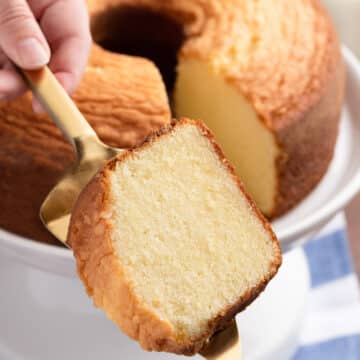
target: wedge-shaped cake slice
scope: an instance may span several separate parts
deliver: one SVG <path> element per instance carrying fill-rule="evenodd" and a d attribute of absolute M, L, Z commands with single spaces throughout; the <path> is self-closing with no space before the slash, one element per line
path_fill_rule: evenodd
<path fill-rule="evenodd" d="M 125 153 L 110 161 L 93 179 L 83 191 L 73 212 L 68 239 L 76 257 L 79 274 L 96 306 L 100 307 L 126 334 L 139 341 L 144 349 L 189 354 L 197 352 L 211 335 L 226 324 L 235 314 L 246 307 L 265 287 L 268 282 L 275 274 L 281 262 L 280 246 L 273 232 L 244 190 L 239 180 L 209 131 L 202 123 L 188 120 L 181 120 L 158 133 L 141 146 Z"/>

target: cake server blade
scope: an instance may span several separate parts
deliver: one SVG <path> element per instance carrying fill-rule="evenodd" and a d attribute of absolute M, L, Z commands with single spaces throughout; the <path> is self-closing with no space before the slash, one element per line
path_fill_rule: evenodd
<path fill-rule="evenodd" d="M 235 319 L 231 323 L 228 327 L 221 331 L 216 333 L 210 340 L 202 349 L 199 353 L 207 360 L 241 360 L 241 346 L 240 339 Z"/>

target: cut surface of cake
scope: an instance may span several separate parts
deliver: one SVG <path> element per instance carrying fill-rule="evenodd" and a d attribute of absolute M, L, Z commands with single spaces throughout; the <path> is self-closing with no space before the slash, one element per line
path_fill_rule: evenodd
<path fill-rule="evenodd" d="M 178 113 L 193 115 L 206 120 L 207 125 L 217 134 L 217 139 L 224 149 L 226 156 L 230 159 L 246 188 L 256 202 L 257 206 L 267 215 L 271 215 L 274 207 L 274 202 L 278 185 L 277 180 L 276 159 L 280 154 L 280 150 L 273 135 L 260 119 L 249 102 L 224 79 L 222 74 L 217 72 L 215 68 L 198 61 L 187 61 L 180 64 L 178 68 L 179 77 L 177 84 L 176 101 Z"/>
<path fill-rule="evenodd" d="M 158 133 L 140 147 L 125 153 L 110 161 L 82 192 L 72 215 L 68 241 L 72 248 L 77 261 L 78 272 L 95 304 L 99 307 L 131 337 L 138 340 L 144 349 L 189 354 L 197 352 L 214 332 L 225 325 L 235 314 L 247 306 L 265 287 L 267 283 L 275 274 L 281 262 L 280 247 L 271 229 L 244 190 L 239 180 L 209 131 L 201 123 L 184 119 Z"/>

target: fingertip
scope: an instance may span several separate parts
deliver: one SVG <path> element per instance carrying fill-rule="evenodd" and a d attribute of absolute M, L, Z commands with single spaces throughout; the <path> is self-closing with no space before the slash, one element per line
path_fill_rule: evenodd
<path fill-rule="evenodd" d="M 44 114 L 45 112 L 44 108 L 42 106 L 35 97 L 34 99 L 33 97 L 32 104 L 32 108 L 34 113 L 37 114 Z"/>
<path fill-rule="evenodd" d="M 50 50 L 48 46 L 44 46 L 38 39 L 34 38 L 27 38 L 22 40 L 15 44 L 16 56 L 14 60 L 19 67 L 29 70 L 35 70 L 40 68 L 46 65 L 50 60 Z"/>
<path fill-rule="evenodd" d="M 8 1 L 0 0 L 0 17 L 1 31 L 0 42 L 1 48 L 8 58 L 20 67 L 25 69 L 32 70 L 37 69 L 47 64 L 50 59 L 50 48 L 48 43 L 39 24 L 33 14 L 29 5 L 29 1 L 20 1 L 12 0 Z"/>
<path fill-rule="evenodd" d="M 77 83 L 77 79 L 75 75 L 68 72 L 58 72 L 54 74 L 58 80 L 61 84 L 68 94 L 72 94 L 74 91 L 76 87 Z"/>

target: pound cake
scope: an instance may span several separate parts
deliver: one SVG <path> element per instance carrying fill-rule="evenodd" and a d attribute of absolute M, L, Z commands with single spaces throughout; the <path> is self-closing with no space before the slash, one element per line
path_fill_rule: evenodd
<path fill-rule="evenodd" d="M 189 355 L 196 353 L 215 331 L 223 327 L 258 295 L 275 274 L 281 262 L 280 246 L 270 227 L 247 194 L 235 173 L 207 128 L 201 123 L 184 119 L 154 135 L 141 146 L 118 156 L 106 164 L 81 193 L 72 215 L 68 236 L 68 243 L 72 248 L 77 261 L 78 272 L 96 306 L 100 307 L 129 336 L 139 341 L 145 350 L 165 351 Z"/>
<path fill-rule="evenodd" d="M 95 41 L 120 51 L 138 49 L 149 41 L 151 45 L 158 43 L 160 49 L 169 49 L 168 54 L 175 57 L 176 69 L 173 105 L 176 117 L 201 118 L 214 133 L 247 189 L 265 215 L 271 218 L 282 214 L 299 202 L 313 189 L 325 173 L 333 154 L 337 134 L 344 87 L 344 72 L 338 40 L 332 23 L 318 0 L 259 0 L 255 1 L 239 0 L 172 0 L 168 1 L 150 0 L 88 0 Z M 144 50 L 144 55 L 151 56 L 152 51 Z M 157 55 L 153 57 L 162 66 L 162 62 Z M 177 25 L 169 26 L 165 19 Z M 138 23 L 142 26 L 131 26 Z"/>
<path fill-rule="evenodd" d="M 170 103 L 176 115 L 202 119 L 212 130 L 248 191 L 262 211 L 269 218 L 281 215 L 300 201 L 315 187 L 325 173 L 332 157 L 337 134 L 344 84 L 343 67 L 338 40 L 330 20 L 318 0 L 260 0 L 256 1 L 236 0 L 88 0 L 93 40 L 103 48 L 94 45 L 85 75 L 73 99 L 105 143 L 119 147 L 130 147 L 141 143 L 147 135 L 170 121 Z M 17 100 L 0 104 L 0 194 L 4 211 L 0 212 L 0 227 L 13 231 L 27 237 L 54 243 L 38 219 L 38 210 L 43 199 L 65 170 L 74 160 L 73 151 L 48 117 L 32 114 L 29 95 Z M 151 61 L 133 55 L 147 57 L 155 62 L 164 78 Z M 166 95 L 165 84 L 169 93 L 170 101 Z"/>

